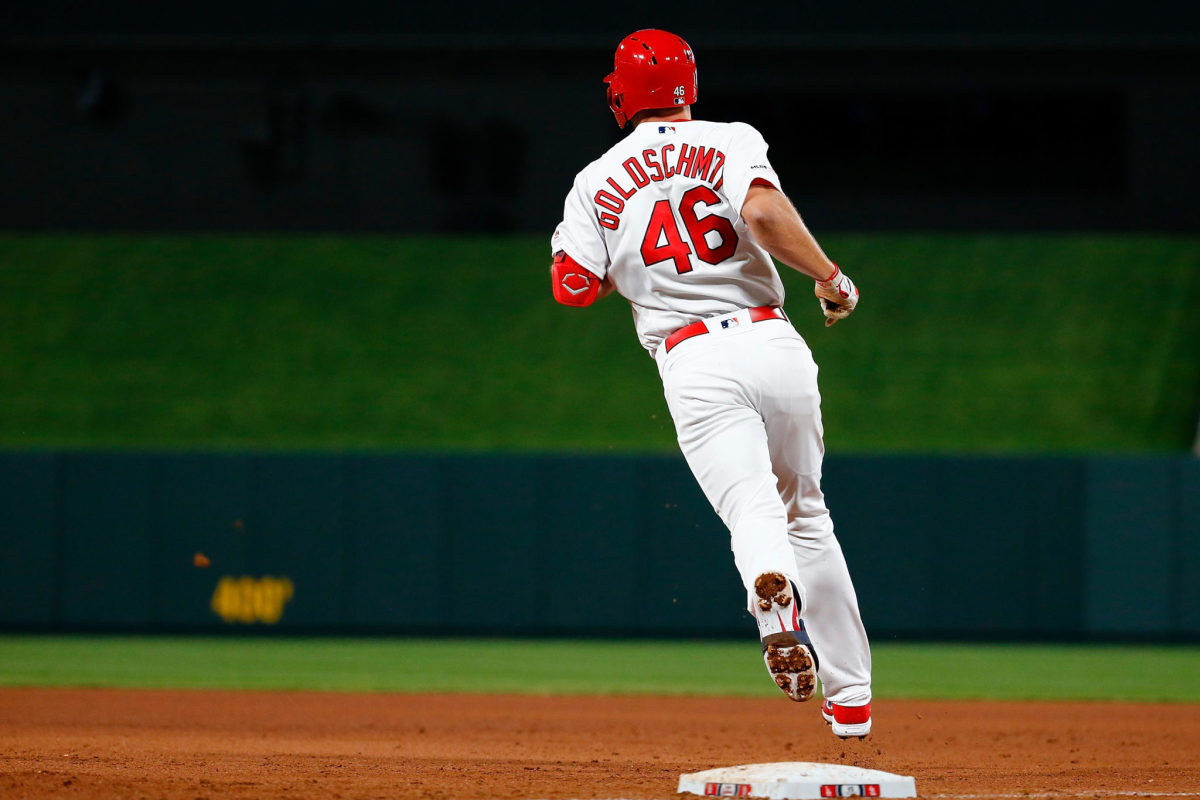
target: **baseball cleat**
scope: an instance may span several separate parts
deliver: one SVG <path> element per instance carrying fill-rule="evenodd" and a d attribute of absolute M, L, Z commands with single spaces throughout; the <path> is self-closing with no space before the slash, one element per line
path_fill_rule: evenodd
<path fill-rule="evenodd" d="M 872 727 L 870 709 L 870 702 L 863 706 L 843 706 L 824 700 L 821 709 L 823 719 L 832 726 L 833 733 L 842 738 L 865 738 L 870 732 Z"/>
<path fill-rule="evenodd" d="M 787 578 L 779 573 L 764 573 L 755 580 L 754 614 L 758 625 L 765 663 L 771 676 L 781 691 L 794 701 L 801 702 L 808 700 L 814 693 L 819 665 L 815 649 L 803 625 L 795 588 Z"/>

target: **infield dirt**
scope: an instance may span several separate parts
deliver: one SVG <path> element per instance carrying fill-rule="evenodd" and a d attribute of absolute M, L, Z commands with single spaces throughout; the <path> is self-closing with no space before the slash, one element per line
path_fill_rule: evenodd
<path fill-rule="evenodd" d="M 297 798 L 503 798 L 674 798 L 679 774 L 749 762 L 814 761 L 860 765 L 914 776 L 921 797 L 1025 797 L 1200 796 L 1200 706 L 1147 704 L 876 701 L 874 733 L 864 741 L 835 739 L 821 720 L 818 702 L 700 697 L 431 695 L 124 690 L 0 689 L 0 796 L 8 798 Z"/>

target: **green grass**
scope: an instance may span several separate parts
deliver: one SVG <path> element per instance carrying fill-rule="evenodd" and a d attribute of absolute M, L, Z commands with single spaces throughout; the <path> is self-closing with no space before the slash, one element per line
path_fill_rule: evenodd
<path fill-rule="evenodd" d="M 549 299 L 546 238 L 422 237 L 40 235 L 0 234 L 0 447 L 562 450 L 674 451 L 674 437 L 653 363 L 635 342 L 628 306 L 616 297 L 584 311 L 559 307 Z M 1200 375 L 1200 242 L 1200 238 L 1085 235 L 844 235 L 822 237 L 825 248 L 862 286 L 862 305 L 850 321 L 824 330 L 808 282 L 788 270 L 789 311 L 821 364 L 827 440 L 832 451 L 948 452 L 1185 451 L 1192 443 Z"/>
<path fill-rule="evenodd" d="M 2 636 L 0 640 L 0 686 L 84 686 L 415 692 L 689 694 L 775 697 L 754 642 L 549 641 L 467 640 Z M 883 698 L 1038 700 L 1106 700 L 1200 702 L 1200 647 L 882 644 L 874 646 L 876 696 Z"/>

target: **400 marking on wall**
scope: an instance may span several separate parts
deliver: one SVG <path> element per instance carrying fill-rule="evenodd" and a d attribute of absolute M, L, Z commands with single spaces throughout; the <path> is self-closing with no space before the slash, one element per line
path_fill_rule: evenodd
<path fill-rule="evenodd" d="M 280 621 L 286 605 L 294 596 L 294 585 L 290 578 L 265 576 L 261 577 L 242 576 L 238 577 L 226 576 L 219 579 L 210 602 L 211 609 L 227 623 L 262 624 L 273 625 Z"/>

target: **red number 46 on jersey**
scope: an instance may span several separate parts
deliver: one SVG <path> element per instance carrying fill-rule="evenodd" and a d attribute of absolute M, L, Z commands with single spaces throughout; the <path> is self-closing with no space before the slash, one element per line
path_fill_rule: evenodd
<path fill-rule="evenodd" d="M 721 198 L 711 189 L 705 186 L 696 186 L 686 192 L 679 203 L 678 216 L 682 221 L 691 246 L 682 235 L 676 220 L 676 214 L 668 200 L 660 200 L 655 203 L 641 247 L 641 254 L 646 267 L 668 260 L 673 261 L 677 273 L 682 274 L 692 271 L 690 256 L 693 252 L 703 262 L 714 265 L 732 256 L 738 244 L 738 237 L 730 220 L 715 213 L 702 217 L 698 216 L 696 206 L 702 204 L 709 206 L 718 204 Z M 721 242 L 714 247 L 707 236 L 714 231 Z"/>

